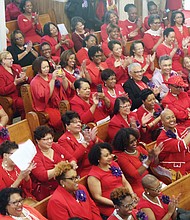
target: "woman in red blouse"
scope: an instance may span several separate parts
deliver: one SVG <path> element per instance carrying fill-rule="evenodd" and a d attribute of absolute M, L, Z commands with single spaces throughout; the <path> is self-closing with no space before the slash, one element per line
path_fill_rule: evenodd
<path fill-rule="evenodd" d="M 20 7 L 20 9 L 23 14 L 20 14 L 18 17 L 17 21 L 19 28 L 25 36 L 25 42 L 32 41 L 32 43 L 40 43 L 41 39 L 41 36 L 36 32 L 40 32 L 42 28 L 39 22 L 39 16 L 36 12 L 34 13 L 32 12 L 33 6 L 31 1 L 29 0 L 21 0 Z"/>
<path fill-rule="evenodd" d="M 12 2 L 6 5 L 6 12 L 5 10 L 6 21 L 15 20 L 17 20 L 17 18 L 21 13 L 20 8 L 19 10 L 19 5 L 21 1 L 22 0 L 12 0 Z"/>

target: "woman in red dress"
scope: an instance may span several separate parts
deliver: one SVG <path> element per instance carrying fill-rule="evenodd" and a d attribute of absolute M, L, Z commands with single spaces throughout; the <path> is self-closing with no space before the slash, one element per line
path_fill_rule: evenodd
<path fill-rule="evenodd" d="M 57 56 L 59 57 L 64 50 L 67 50 L 73 48 L 74 44 L 72 40 L 66 35 L 61 35 L 61 34 L 56 24 L 52 23 L 53 22 L 49 22 L 45 24 L 43 30 L 44 28 L 44 35 L 41 39 L 41 42 L 47 42 L 49 43 L 51 47 L 52 55 Z"/>
<path fill-rule="evenodd" d="M 57 143 L 53 142 L 54 137 L 54 133 L 52 129 L 47 126 L 43 125 L 45 126 L 38 126 L 34 132 L 34 138 L 36 142 L 36 148 L 37 152 L 34 158 L 34 160 L 36 164 L 36 168 L 32 170 L 32 175 L 31 175 L 33 187 L 33 195 L 35 195 L 36 199 L 39 201 L 47 197 L 53 193 L 56 188 L 57 188 L 58 184 L 54 178 L 55 174 L 55 168 L 57 164 L 61 161 L 65 161 L 66 160 L 70 162 L 75 170 L 77 167 L 76 160 L 73 156 Z"/>
<path fill-rule="evenodd" d="M 185 17 L 183 13 L 184 12 L 178 11 L 173 11 L 171 17 L 171 27 L 174 29 L 175 33 L 175 38 L 177 39 L 178 45 L 181 50 L 183 50 L 184 46 L 188 46 L 188 45 L 190 41 L 190 34 L 188 28 L 184 25 L 185 21 Z M 190 47 L 188 47 L 188 54 L 190 54 Z"/>
<path fill-rule="evenodd" d="M 141 181 L 143 177 L 147 174 L 148 174 L 148 169 L 152 161 L 158 162 L 157 157 L 160 152 L 160 147 L 155 148 L 151 151 L 148 153 L 142 146 L 138 145 L 139 133 L 135 130 L 131 128 L 121 128 L 116 135 L 113 141 L 114 154 L 117 156 L 117 161 L 122 170 L 125 177 L 128 180 L 132 187 L 135 193 L 140 197 L 142 196 L 143 188 Z"/>
<path fill-rule="evenodd" d="M 13 100 L 13 106 L 14 112 L 19 112 L 20 115 L 23 120 L 25 118 L 25 114 L 24 110 L 23 101 L 20 94 L 20 86 L 25 83 L 29 83 L 31 81 L 30 80 L 22 70 L 21 66 L 16 64 L 13 64 L 13 58 L 10 52 L 6 51 L 4 51 L 0 53 L 0 95 L 4 96 L 8 96 L 12 98 Z"/>
<path fill-rule="evenodd" d="M 99 143 L 95 145 L 94 145 L 90 151 L 88 155 L 89 160 L 92 165 L 93 165 L 91 170 L 89 173 L 87 181 L 89 189 L 93 199 L 96 201 L 98 207 L 103 218 L 103 219 L 107 219 L 112 213 L 114 209 L 114 205 L 110 198 L 110 194 L 113 190 L 114 189 L 118 187 L 122 187 L 122 186 L 128 189 L 131 194 L 135 197 L 132 190 L 131 186 L 125 178 L 118 164 L 112 160 L 112 150 L 111 146 L 107 143 Z"/>
<path fill-rule="evenodd" d="M 137 116 L 136 112 L 131 112 L 131 103 L 130 99 L 125 96 L 121 96 L 121 97 L 116 98 L 113 112 L 114 116 L 112 117 L 108 126 L 108 135 L 111 142 L 114 138 L 114 137 L 116 134 L 121 128 L 125 128 L 132 127 L 135 129 L 141 128 L 140 127 L 140 123 Z"/>
<path fill-rule="evenodd" d="M 152 55 L 145 55 L 144 52 L 144 43 L 141 41 L 135 41 L 131 44 L 130 51 L 130 55 L 133 56 L 133 62 L 138 63 L 140 64 L 143 71 L 144 71 L 143 74 L 145 76 L 150 80 L 151 80 L 153 73 L 154 69 L 154 65 L 155 53 Z"/>
<path fill-rule="evenodd" d="M 12 0 L 12 2 L 6 5 L 5 18 L 6 16 L 6 22 L 9 21 L 13 20 L 17 20 L 17 18 L 21 13 L 20 8 L 19 10 L 19 5 L 21 1 L 22 0 Z"/>
<path fill-rule="evenodd" d="M 23 171 L 20 171 L 18 167 L 13 162 L 10 157 L 18 148 L 18 146 L 15 142 L 5 141 L 5 142 L 1 144 L 0 151 L 0 157 L 1 155 L 0 164 L 0 190 L 1 190 L 8 187 L 12 187 L 16 188 L 18 187 L 22 189 L 24 193 L 25 197 L 33 197 L 31 193 L 32 193 L 32 182 L 29 175 L 32 170 L 35 166 L 32 162 L 27 169 Z"/>
<path fill-rule="evenodd" d="M 39 16 L 36 12 L 34 13 L 32 12 L 33 6 L 31 1 L 29 0 L 21 0 L 20 7 L 22 14 L 19 15 L 17 21 L 19 29 L 20 29 L 25 36 L 25 42 L 32 41 L 32 43 L 40 43 L 41 39 L 41 37 L 36 31 L 40 32 L 42 28 L 39 22 Z"/>
<path fill-rule="evenodd" d="M 33 69 L 34 71 L 37 75 L 32 79 L 31 84 L 31 90 L 33 101 L 33 106 L 34 110 L 39 111 L 44 111 L 48 113 L 49 117 L 49 125 L 51 125 L 54 129 L 58 131 L 62 131 L 63 130 L 63 126 L 61 122 L 61 116 L 59 110 L 58 111 L 60 101 L 63 100 L 68 100 L 68 98 L 67 94 L 70 94 L 70 85 L 63 71 L 62 70 L 60 75 L 57 69 L 51 75 L 49 72 L 49 63 L 47 59 L 43 57 L 38 57 L 33 63 Z"/>
<path fill-rule="evenodd" d="M 69 219 L 76 216 L 81 219 L 90 220 L 101 220 L 101 217 L 99 211 L 94 202 L 91 198 L 86 188 L 82 185 L 77 183 L 80 177 L 77 174 L 76 170 L 74 170 L 72 165 L 68 162 L 62 161 L 55 167 L 55 177 L 59 185 L 49 200 L 47 209 L 48 213 L 48 220 L 56 220 Z"/>

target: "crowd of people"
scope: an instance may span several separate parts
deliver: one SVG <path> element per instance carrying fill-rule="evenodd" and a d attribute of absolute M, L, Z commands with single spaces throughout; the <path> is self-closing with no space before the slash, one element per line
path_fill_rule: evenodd
<path fill-rule="evenodd" d="M 23 204 L 25 197 L 38 201 L 52 195 L 48 203 L 47 212 L 48 220 L 75 219 L 95 220 L 140 219 L 163 220 L 177 219 L 178 196 L 169 199 L 168 204 L 161 198 L 162 180 L 151 174 L 150 167 L 161 166 L 179 172 L 183 175 L 190 172 L 190 135 L 189 131 L 190 119 L 190 33 L 185 24 L 185 17 L 182 11 L 182 1 L 167 1 L 166 11 L 159 11 L 155 1 L 147 1 L 149 14 L 143 21 L 137 14 L 137 7 L 133 4 L 126 4 L 124 8 L 127 17 L 124 21 L 120 20 L 114 0 L 103 1 L 85 0 L 68 1 L 67 11 L 81 4 L 81 10 L 76 10 L 74 16 L 70 17 L 72 34 L 63 36 L 55 23 L 49 22 L 42 27 L 39 21 L 39 14 L 34 12 L 32 0 L 13 0 L 6 8 L 6 21 L 17 19 L 19 29 L 11 32 L 11 42 L 6 51 L 0 52 L 0 95 L 12 97 L 13 103 L 13 110 L 21 115 L 21 119 L 25 119 L 25 111 L 20 89 L 23 84 L 29 84 L 32 98 L 34 111 L 39 112 L 43 111 L 48 114 L 48 125 L 42 125 L 36 128 L 34 135 L 36 153 L 33 162 L 22 172 L 10 158 L 18 149 L 18 145 L 10 140 L 6 128 L 8 116 L 0 105 L 0 219 L 15 219 L 46 220 L 43 216 L 30 206 Z M 106 143 L 98 137 L 98 129 L 95 125 L 92 129 L 88 123 L 100 124 L 109 120 Z M 71 109 L 61 116 L 59 106 L 62 100 L 68 100 Z M 155 146 L 151 150 L 147 150 L 138 142 L 151 143 L 156 140 Z M 31 64 L 35 77 L 28 77 L 24 68 Z M 81 177 L 86 177 L 88 189 L 78 183 Z M 99 27 L 102 42 L 99 42 L 94 32 Z M 54 133 L 62 133 L 55 143 Z M 35 49 L 35 45 L 39 45 L 39 52 Z M 125 45 L 132 40 L 129 48 Z M 82 15 L 88 11 L 89 16 Z M 94 19 L 96 24 L 89 22 Z M 98 10 L 93 10 L 96 4 Z"/>

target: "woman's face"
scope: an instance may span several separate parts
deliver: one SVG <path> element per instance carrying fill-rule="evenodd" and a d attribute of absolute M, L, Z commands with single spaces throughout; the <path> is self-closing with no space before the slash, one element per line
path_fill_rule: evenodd
<path fill-rule="evenodd" d="M 101 51 L 96 52 L 95 54 L 92 58 L 92 60 L 96 65 L 100 65 L 102 59 L 102 55 L 103 55 Z"/>
<path fill-rule="evenodd" d="M 141 43 L 137 43 L 136 45 L 135 43 L 134 50 L 135 51 L 133 51 L 135 55 L 139 56 L 143 56 L 144 50 L 144 48 L 142 44 Z"/>
<path fill-rule="evenodd" d="M 36 140 L 38 145 L 42 151 L 45 150 L 47 150 L 51 148 L 52 146 L 53 140 L 53 136 L 49 133 L 50 134 L 46 134 L 45 137 L 41 138 L 40 140 Z"/>
<path fill-rule="evenodd" d="M 110 15 L 109 19 L 110 23 L 115 24 L 117 24 L 118 20 L 118 17 L 114 14 L 110 14 Z"/>
<path fill-rule="evenodd" d="M 41 73 L 40 74 L 45 77 L 46 76 L 48 75 L 49 71 L 49 65 L 48 61 L 43 61 L 41 64 Z"/>
<path fill-rule="evenodd" d="M 149 13 L 150 15 L 154 14 L 158 14 L 158 10 L 156 5 L 152 5 L 150 8 Z"/>
<path fill-rule="evenodd" d="M 122 200 L 122 203 L 119 207 L 119 211 L 123 216 L 131 214 L 133 209 L 136 207 L 137 203 L 137 201 L 130 196 L 126 196 L 125 199 Z"/>
<path fill-rule="evenodd" d="M 23 203 L 23 198 L 19 195 L 21 194 L 15 193 L 11 195 L 10 198 L 9 202 L 6 208 L 9 215 L 16 216 L 16 217 L 20 217 L 22 213 Z"/>
<path fill-rule="evenodd" d="M 189 70 L 190 70 L 190 57 L 185 57 L 184 60 L 184 67 Z"/>
<path fill-rule="evenodd" d="M 137 146 L 137 141 L 136 137 L 132 136 L 134 135 L 129 135 L 129 144 L 126 148 L 126 150 L 130 152 L 134 152 L 136 150 Z"/>
<path fill-rule="evenodd" d="M 103 166 L 105 166 L 110 165 L 110 164 L 112 160 L 112 155 L 109 151 L 108 149 L 104 148 L 102 149 L 101 150 L 101 156 L 99 160 L 99 164 Z"/>
<path fill-rule="evenodd" d="M 51 49 L 50 45 L 46 44 L 44 46 L 43 44 L 41 51 L 41 55 L 47 58 L 47 59 L 51 58 Z"/>
<path fill-rule="evenodd" d="M 16 34 L 15 35 L 15 39 L 16 45 L 21 46 L 25 45 L 24 44 L 24 38 L 22 34 L 20 33 Z"/>
<path fill-rule="evenodd" d="M 67 62 L 69 67 L 74 68 L 74 67 L 76 63 L 76 59 L 75 54 L 73 54 L 69 56 L 68 62 Z"/>
<path fill-rule="evenodd" d="M 111 88 L 109 89 L 114 89 L 116 84 L 116 76 L 115 75 L 111 75 L 105 82 L 106 87 Z"/>
<path fill-rule="evenodd" d="M 133 7 L 132 6 L 129 10 L 128 14 L 128 18 L 131 22 L 135 22 L 137 18 L 137 8 Z"/>
<path fill-rule="evenodd" d="M 146 192 L 149 192 L 149 195 L 153 197 L 159 196 L 159 195 L 161 192 L 162 187 L 162 183 L 159 182 L 159 180 L 156 180 L 156 181 L 152 183 L 151 187 L 146 188 Z"/>
<path fill-rule="evenodd" d="M 138 81 L 137 82 L 142 80 L 143 75 L 143 71 L 141 67 L 142 66 L 135 66 L 134 68 L 133 66 L 132 72 L 131 70 L 130 75 L 134 81 Z"/>
<path fill-rule="evenodd" d="M 155 94 L 150 94 L 143 103 L 144 103 L 146 109 L 149 110 L 153 110 L 154 108 L 155 102 L 156 104 L 156 99 L 154 95 Z"/>
<path fill-rule="evenodd" d="M 161 27 L 161 23 L 160 19 L 154 19 L 154 22 L 151 24 L 150 25 L 151 29 L 155 31 L 156 31 Z"/>
<path fill-rule="evenodd" d="M 169 130 L 169 129 L 173 130 L 175 128 L 176 124 L 176 118 L 174 114 L 171 110 L 167 109 L 162 115 L 162 123 L 165 128 L 165 129 Z"/>
<path fill-rule="evenodd" d="M 78 183 L 79 177 L 78 179 L 77 172 L 75 170 L 71 169 L 72 170 L 67 171 L 65 175 L 65 179 L 62 180 L 61 183 L 67 191 L 71 193 L 77 190 L 78 190 Z"/>
<path fill-rule="evenodd" d="M 90 96 L 91 91 L 89 83 L 85 82 L 81 82 L 81 84 L 80 89 L 77 89 L 77 92 L 80 97 L 85 100 L 88 100 Z"/>
<path fill-rule="evenodd" d="M 120 101 L 119 112 L 122 116 L 127 116 L 131 111 L 130 112 L 131 106 L 130 102 L 124 102 L 124 103 Z"/>
<path fill-rule="evenodd" d="M 11 68 L 13 63 L 13 58 L 11 54 L 9 52 L 7 56 L 5 57 L 7 58 L 2 59 L 2 62 L 5 67 Z"/>
<path fill-rule="evenodd" d="M 11 167 L 15 165 L 14 163 L 10 158 L 10 156 L 18 149 L 11 149 L 8 153 L 4 153 L 3 156 L 3 161 L 6 161 L 8 167 Z"/>
<path fill-rule="evenodd" d="M 66 126 L 67 131 L 68 130 L 73 134 L 78 134 L 81 130 L 82 124 L 80 119 L 78 118 L 73 118 L 70 122 L 70 124 Z"/>
<path fill-rule="evenodd" d="M 122 49 L 121 45 L 117 44 L 114 44 L 113 48 L 113 52 L 112 50 L 114 56 L 120 58 L 122 55 Z"/>
<path fill-rule="evenodd" d="M 50 33 L 52 37 L 54 37 L 58 35 L 58 30 L 56 26 L 52 24 L 50 24 Z"/>
<path fill-rule="evenodd" d="M 91 47 L 96 45 L 96 39 L 92 36 L 90 36 L 88 40 L 87 42 L 86 40 L 86 46 L 88 49 L 91 48 Z"/>
<path fill-rule="evenodd" d="M 109 37 L 110 39 L 114 39 L 117 40 L 120 36 L 120 31 L 116 28 L 115 28 L 110 32 Z"/>
<path fill-rule="evenodd" d="M 181 13 L 177 13 L 174 19 L 175 23 L 179 25 L 182 25 L 183 21 L 183 17 Z"/>
<path fill-rule="evenodd" d="M 170 32 L 167 38 L 165 35 L 165 42 L 169 45 L 173 44 L 175 40 L 175 32 Z"/>
<path fill-rule="evenodd" d="M 172 94 L 179 95 L 183 89 L 183 87 L 175 85 L 169 85 L 170 91 Z"/>
<path fill-rule="evenodd" d="M 24 9 L 26 13 L 32 13 L 32 11 L 33 7 L 31 2 L 30 1 L 26 1 L 25 4 Z"/>
<path fill-rule="evenodd" d="M 75 27 L 75 30 L 78 32 L 83 32 L 84 30 L 84 24 L 82 22 L 78 22 Z"/>

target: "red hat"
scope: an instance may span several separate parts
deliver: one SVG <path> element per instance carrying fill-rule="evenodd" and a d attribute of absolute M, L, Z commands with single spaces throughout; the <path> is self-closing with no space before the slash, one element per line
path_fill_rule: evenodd
<path fill-rule="evenodd" d="M 167 83 L 166 84 L 179 86 L 182 87 L 188 87 L 188 84 L 184 83 L 184 82 L 181 76 L 175 75 L 173 76 L 172 76 L 169 78 Z"/>

